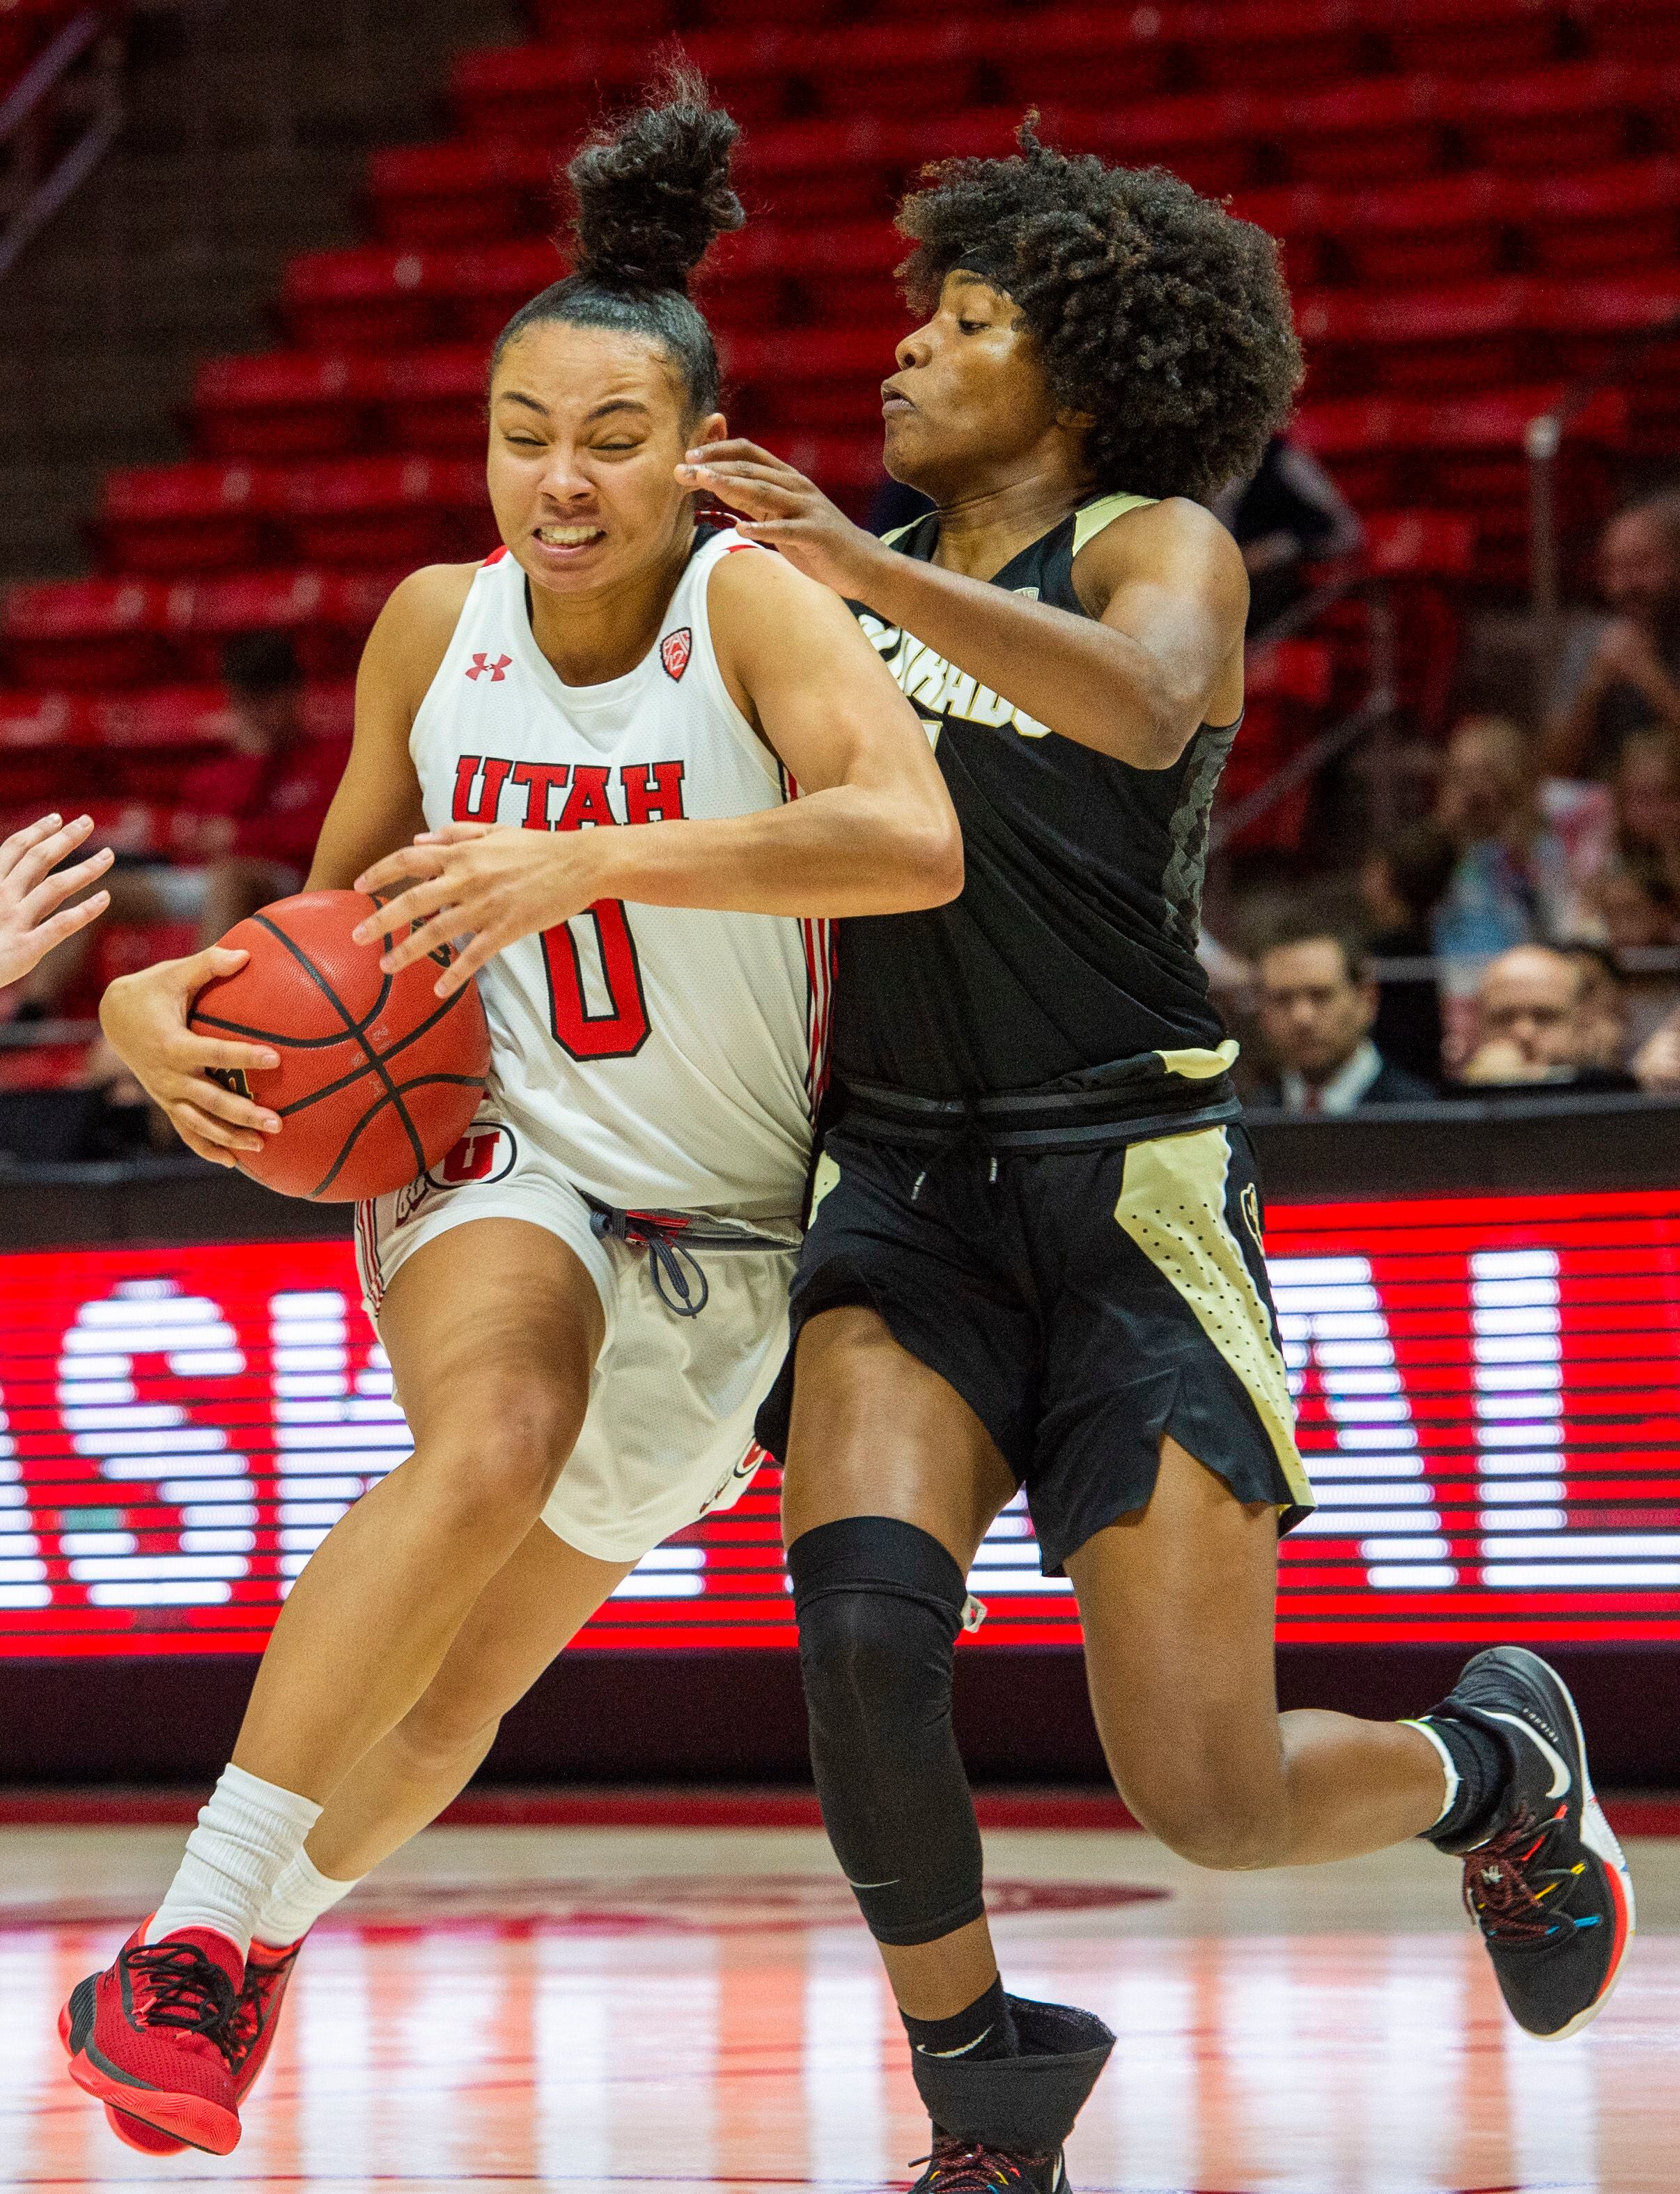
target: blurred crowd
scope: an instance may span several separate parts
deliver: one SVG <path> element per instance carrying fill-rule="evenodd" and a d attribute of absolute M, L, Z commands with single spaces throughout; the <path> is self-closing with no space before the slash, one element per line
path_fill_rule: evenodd
<path fill-rule="evenodd" d="M 1471 715 L 1455 725 L 1442 751 L 1431 813 L 1370 851 L 1358 878 L 1359 924 L 1294 916 L 1244 962 L 1222 952 L 1210 961 L 1234 1018 L 1249 1026 L 1263 1060 L 1251 1096 L 1299 1113 L 1336 1113 L 1361 1104 L 1416 1102 L 1457 1093 L 1680 1090 L 1680 491 L 1636 503 L 1610 521 L 1597 548 L 1597 577 L 1604 609 L 1565 665 L 1551 720 L 1536 733 L 1508 715 Z"/>

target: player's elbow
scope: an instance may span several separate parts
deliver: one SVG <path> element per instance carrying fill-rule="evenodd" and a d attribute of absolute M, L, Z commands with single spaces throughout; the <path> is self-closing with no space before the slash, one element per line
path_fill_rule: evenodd
<path fill-rule="evenodd" d="M 964 853 L 960 826 L 949 806 L 942 802 L 943 813 L 935 813 L 906 827 L 902 835 L 900 861 L 904 894 L 893 911 L 910 911 L 946 905 L 961 894 L 964 878 Z"/>

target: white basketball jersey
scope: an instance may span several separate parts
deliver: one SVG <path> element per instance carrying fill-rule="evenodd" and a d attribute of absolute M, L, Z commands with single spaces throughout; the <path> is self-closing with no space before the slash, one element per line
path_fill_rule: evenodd
<path fill-rule="evenodd" d="M 492 1096 L 511 1125 L 545 1150 L 581 1190 L 617 1207 L 794 1221 L 800 1209 L 827 1037 L 831 970 L 830 924 L 779 916 L 601 902 L 567 923 L 504 949 L 478 975 L 492 1038 Z M 415 719 L 410 743 L 430 828 L 463 819 L 551 830 L 630 827 L 649 820 L 725 819 L 780 805 L 797 790 L 731 699 L 715 658 L 706 606 L 709 574 L 727 553 L 763 554 L 728 530 L 701 537 L 667 607 L 656 645 L 630 674 L 596 686 L 567 686 L 535 644 L 522 568 L 502 548 L 476 572 L 446 654 Z"/>

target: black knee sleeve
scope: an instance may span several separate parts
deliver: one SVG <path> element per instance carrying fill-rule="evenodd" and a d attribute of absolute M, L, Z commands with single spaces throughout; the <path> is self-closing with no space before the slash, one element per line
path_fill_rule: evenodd
<path fill-rule="evenodd" d="M 981 1848 L 973 1805 L 954 1737 L 951 1710 L 953 1650 L 967 1594 L 958 1564 L 929 1534 L 895 1519 L 861 1516 L 819 1526 L 797 1539 L 789 1551 L 815 1781 L 830 1840 L 876 1939 L 900 1946 L 931 1942 L 980 1917 L 983 1910 Z"/>

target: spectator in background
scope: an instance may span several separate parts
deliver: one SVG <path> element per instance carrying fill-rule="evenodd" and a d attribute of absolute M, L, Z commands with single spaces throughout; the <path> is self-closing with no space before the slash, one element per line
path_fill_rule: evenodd
<path fill-rule="evenodd" d="M 1563 843 L 1546 823 L 1540 806 L 1539 774 L 1530 741 L 1519 725 L 1504 717 L 1475 716 L 1462 721 L 1449 738 L 1437 798 L 1435 821 L 1457 849 L 1457 858 L 1447 891 L 1437 905 L 1431 925 L 1436 954 L 1447 963 L 1447 989 L 1460 995 L 1470 990 L 1486 962 L 1517 945 L 1570 933 L 1577 928 L 1575 889 Z"/>
<path fill-rule="evenodd" d="M 1680 730 L 1666 727 L 1633 732 L 1622 743 L 1614 775 L 1614 818 L 1616 846 L 1623 862 L 1640 874 L 1654 895 L 1671 905 L 1680 902 Z"/>
<path fill-rule="evenodd" d="M 1432 962 L 1434 916 L 1451 882 L 1458 859 L 1458 847 L 1437 824 L 1425 820 L 1401 830 L 1385 846 L 1368 854 L 1359 879 L 1361 893 L 1372 928 L 1368 949 L 1372 962 Z M 1390 975 L 1379 969 L 1379 1002 L 1371 1037 L 1385 1060 L 1429 1083 L 1441 1072 L 1443 1029 L 1439 994 L 1432 966 L 1415 974 Z"/>
<path fill-rule="evenodd" d="M 1654 1095 L 1680 1096 L 1680 1013 L 1677 1013 L 1658 1028 L 1636 1054 L 1633 1062 L 1634 1077 L 1641 1088 Z"/>
<path fill-rule="evenodd" d="M 1378 1008 L 1378 993 L 1361 949 L 1345 936 L 1316 928 L 1280 939 L 1261 954 L 1258 963 L 1260 1025 L 1279 1077 L 1277 1084 L 1256 1093 L 1255 1101 L 1298 1114 L 1331 1116 L 1348 1113 L 1361 1105 L 1428 1103 L 1438 1094 L 1428 1083 L 1384 1060 L 1371 1035 Z"/>
<path fill-rule="evenodd" d="M 1571 939 L 1560 942 L 1556 950 L 1576 968 L 1579 981 L 1575 1008 L 1576 1063 L 1580 1070 L 1622 1074 L 1629 1047 L 1629 1013 L 1625 982 L 1614 952 L 1607 946 L 1592 941 Z"/>
<path fill-rule="evenodd" d="M 1611 520 L 1600 541 L 1597 562 L 1600 592 L 1612 613 L 1600 633 L 1580 682 L 1561 706 L 1548 729 L 1545 754 L 1547 773 L 1562 778 L 1608 778 L 1631 733 L 1653 727 L 1680 727 L 1680 490 L 1671 490 L 1631 506 Z"/>
<path fill-rule="evenodd" d="M 94 922 L 111 903 L 108 890 L 95 890 L 72 907 L 63 902 L 93 883 L 109 869 L 112 856 L 107 847 L 67 868 L 58 866 L 84 843 L 94 825 L 85 814 L 65 824 L 56 812 L 42 818 L 0 842 L 0 994 L 28 976 L 48 953 Z"/>
<path fill-rule="evenodd" d="M 1632 1090 L 1637 1084 L 1617 1063 L 1607 1064 L 1607 1016 L 1583 968 L 1583 956 L 1539 945 L 1522 945 L 1500 955 L 1485 969 L 1476 994 L 1475 1045 L 1461 1072 L 1462 1083 L 1476 1091 L 1518 1086 L 1529 1089 L 1544 1087 L 1576 1092 Z M 1598 973 L 1614 974 L 1594 959 Z"/>
<path fill-rule="evenodd" d="M 1251 637 L 1262 634 L 1305 589 L 1303 565 L 1354 557 L 1364 545 L 1364 530 L 1358 516 L 1318 460 L 1284 434 L 1269 441 L 1257 472 L 1247 482 L 1233 482 L 1213 500 L 1211 508 L 1239 543 L 1250 577 L 1251 594 L 1248 628 Z"/>
<path fill-rule="evenodd" d="M 342 746 L 308 736 L 303 678 L 291 640 L 283 635 L 243 635 L 229 642 L 222 656 L 229 709 L 228 751 L 187 772 L 179 790 L 176 844 L 187 859 L 179 864 L 149 859 L 120 863 L 110 879 L 112 920 L 125 924 L 193 923 L 202 948 L 258 907 L 300 889 L 345 759 Z M 79 974 L 86 957 L 87 940 L 74 939 L 42 962 L 26 994 L 33 1012 L 51 1011 Z"/>

